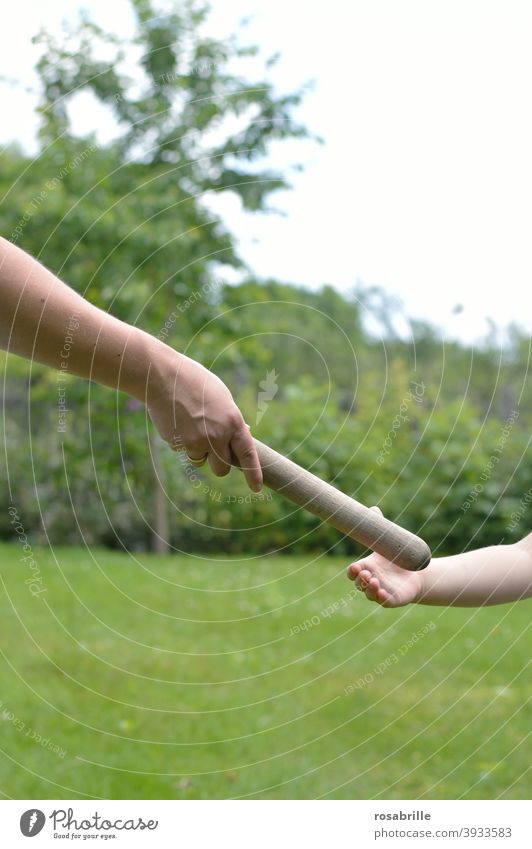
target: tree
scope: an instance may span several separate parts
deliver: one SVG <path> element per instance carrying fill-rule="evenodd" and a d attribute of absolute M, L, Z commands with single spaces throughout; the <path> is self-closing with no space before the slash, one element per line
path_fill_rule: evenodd
<path fill-rule="evenodd" d="M 195 0 L 180 3 L 172 13 L 160 15 L 152 0 L 132 0 L 138 30 L 131 42 L 101 29 L 84 16 L 62 43 L 43 32 L 36 39 L 44 50 L 37 66 L 43 90 L 39 107 L 41 152 L 31 163 L 16 149 L 3 156 L 11 175 L 0 212 L 0 226 L 14 241 L 38 257 L 94 303 L 132 323 L 137 324 L 184 350 L 197 329 L 205 325 L 219 307 L 219 290 L 214 276 L 226 266 L 243 268 L 232 234 L 204 200 L 206 192 L 230 192 L 237 196 L 246 210 L 265 211 L 271 193 L 289 187 L 286 177 L 263 166 L 272 142 L 309 134 L 292 116 L 304 92 L 279 95 L 267 79 L 248 80 L 228 68 L 235 61 L 257 53 L 257 47 L 242 47 L 235 36 L 224 42 L 200 34 L 209 6 Z M 127 415 L 128 442 L 144 444 L 144 452 L 134 451 L 136 481 L 158 480 L 162 465 L 155 476 L 146 465 L 150 456 L 143 416 L 137 415 L 135 427 L 126 401 L 92 388 L 90 415 L 109 424 Z M 99 144 L 95 132 L 85 139 L 77 136 L 71 121 L 71 104 L 90 93 L 116 120 L 117 136 L 107 144 Z M 91 428 L 92 454 L 118 470 L 128 464 L 119 441 L 109 439 L 108 430 Z M 157 498 L 139 498 L 140 502 L 157 503 L 154 540 L 165 538 L 166 519 L 161 513 L 163 501 L 156 483 Z M 80 438 L 72 433 L 61 441 L 72 463 L 78 462 Z M 80 410 L 86 405 L 88 387 L 76 386 L 70 396 Z M 215 324 L 206 336 L 210 346 Z M 33 372 L 46 382 L 45 373 Z M 190 355 L 201 356 L 201 347 Z"/>
<path fill-rule="evenodd" d="M 104 32 L 85 19 L 69 33 L 66 47 L 42 35 L 41 153 L 32 160 L 14 146 L 0 153 L 0 231 L 37 256 L 98 305 L 150 331 L 210 366 L 230 385 L 256 435 L 363 502 L 380 503 L 386 514 L 425 536 L 439 554 L 517 538 L 532 528 L 532 481 L 528 457 L 532 424 L 530 337 L 513 327 L 504 350 L 492 335 L 474 349 L 446 338 L 431 324 L 411 321 L 409 339 L 399 332 L 405 321 L 400 305 L 380 290 L 357 288 L 352 299 L 327 286 L 316 292 L 280 281 L 245 278 L 239 285 L 224 285 L 224 266 L 243 268 L 233 236 L 205 202 L 204 193 L 232 191 L 250 211 L 267 209 L 272 192 L 288 186 L 285 177 L 262 167 L 272 142 L 307 133 L 292 117 L 302 93 L 279 97 L 267 81 L 246 81 L 227 69 L 253 50 L 206 39 L 199 34 L 207 7 L 183 2 L 172 15 L 156 17 L 153 5 L 135 0 L 138 31 L 131 43 Z M 354 552 L 352 543 L 280 498 L 254 500 L 236 474 L 219 481 L 203 470 L 188 479 L 176 457 L 149 439 L 145 412 L 126 397 L 63 375 L 69 409 L 66 432 L 57 432 L 57 374 L 0 354 L 4 367 L 5 440 L 9 479 L 27 531 L 63 543 L 78 542 L 142 549 L 168 539 L 181 549 L 234 553 L 281 550 Z M 116 119 L 117 136 L 106 144 L 74 135 L 69 109 L 80 93 L 97 99 Z M 13 535 L 5 502 L 0 514 L 0 536 Z M 129 79 L 123 61 L 137 56 Z M 422 397 L 414 397 L 413 380 L 424 385 Z M 371 313 L 378 337 L 363 322 Z M 520 414 L 511 426 L 505 424 L 514 407 Z M 165 524 L 165 512 L 173 500 L 172 522 Z"/>

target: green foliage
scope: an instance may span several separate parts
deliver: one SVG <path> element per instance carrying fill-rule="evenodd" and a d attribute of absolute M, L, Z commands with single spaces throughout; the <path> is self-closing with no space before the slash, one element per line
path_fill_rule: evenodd
<path fill-rule="evenodd" d="M 312 339 L 327 365 L 338 359 L 344 335 L 328 334 L 329 316 L 311 309 L 312 320 L 321 315 L 309 336 L 304 324 L 288 314 L 288 326 L 301 328 L 289 347 L 264 344 L 257 362 L 247 354 L 248 332 L 275 337 L 271 315 L 256 310 L 257 303 L 285 311 L 288 303 L 304 302 L 302 315 L 323 296 L 283 286 L 281 302 L 274 300 L 270 283 L 260 288 L 262 300 L 250 298 L 257 284 L 247 283 L 231 290 L 219 316 L 226 332 L 213 332 L 204 345 L 201 333 L 192 343 L 192 352 L 209 364 L 211 356 L 218 373 L 231 385 L 248 422 L 259 437 L 365 504 L 379 504 L 388 516 L 425 537 L 439 555 L 520 538 L 532 528 L 532 511 L 523 499 L 532 486 L 530 466 L 525 460 L 530 440 L 531 413 L 521 404 L 504 419 L 482 410 L 467 398 L 453 398 L 454 383 L 424 383 L 434 360 L 417 358 L 415 372 L 406 349 L 389 360 L 385 383 L 377 387 L 377 346 L 358 329 L 357 353 L 362 361 L 373 361 L 373 369 L 362 369 L 347 406 L 343 367 L 331 372 L 328 384 L 308 366 L 311 361 L 301 340 Z M 85 384 L 70 379 L 67 390 L 70 412 L 66 434 L 57 433 L 56 376 L 42 369 L 27 384 L 22 361 L 10 360 L 6 388 L 7 420 L 6 437 L 10 479 L 29 528 L 40 538 L 45 530 L 51 541 L 100 543 L 141 549 L 149 546 L 153 521 L 153 473 L 147 462 L 149 451 L 146 412 L 128 399 L 92 385 L 89 400 Z M 207 469 L 193 470 L 169 450 L 162 450 L 162 462 L 171 523 L 171 543 L 177 550 L 210 552 L 329 551 L 350 555 L 359 552 L 354 543 L 277 496 L 255 497 L 247 491 L 238 470 L 225 479 L 215 479 Z M 491 411 L 499 407 L 499 396 L 514 392 L 510 371 L 494 395 L 490 377 L 476 383 L 477 393 L 492 398 Z M 275 374 L 276 390 L 262 411 L 259 405 L 261 385 L 268 374 Z M 28 406 L 20 392 L 23 385 L 31 398 L 30 410 L 42 411 L 29 419 Z M 225 319 L 247 303 L 235 325 Z M 4 521 L 2 532 L 7 537 L 12 531 Z M 346 302 L 346 314 L 355 306 Z"/>
<path fill-rule="evenodd" d="M 284 175 L 271 172 L 262 162 L 273 142 L 308 135 L 292 116 L 303 94 L 278 95 L 268 80 L 248 80 L 234 73 L 235 62 L 256 51 L 232 39 L 222 43 L 200 35 L 207 8 L 198 2 L 179 3 L 172 14 L 161 16 L 149 0 L 133 0 L 138 29 L 132 43 L 106 33 L 84 18 L 62 44 L 41 33 L 44 51 L 38 67 L 42 84 L 40 154 L 31 160 L 14 146 L 0 154 L 0 231 L 40 259 L 98 306 L 142 327 L 210 367 L 228 383 L 256 435 L 364 503 L 378 503 L 387 515 L 422 535 L 440 553 L 517 538 L 532 529 L 532 511 L 523 500 L 532 486 L 530 463 L 526 462 L 532 423 L 532 389 L 529 377 L 530 339 L 513 327 L 508 345 L 498 344 L 494 333 L 475 349 L 440 339 L 434 326 L 413 321 L 413 338 L 405 342 L 394 329 L 398 305 L 380 290 L 360 288 L 345 297 L 328 285 L 315 292 L 280 281 L 247 279 L 232 287 L 223 282 L 224 266 L 243 270 L 233 236 L 203 198 L 207 192 L 231 191 L 248 211 L 265 210 L 271 193 L 289 186 Z M 83 381 L 67 379 L 67 428 L 58 432 L 58 376 L 37 366 L 4 357 L 5 397 L 3 473 L 33 538 L 145 549 L 151 545 L 155 516 L 155 475 L 150 456 L 150 431 L 145 411 L 126 398 Z M 357 552 L 353 543 L 278 498 L 257 500 L 249 495 L 237 471 L 220 481 L 203 468 L 192 477 L 175 455 L 163 449 L 160 469 L 166 492 L 171 544 L 180 551 L 268 552 L 273 550 Z M 70 123 L 70 108 L 81 95 L 93 97 L 114 117 L 115 139 L 106 144 L 75 136 Z M 519 412 L 499 453 L 496 448 L 511 410 Z M 365 328 L 369 312 L 384 332 L 380 341 Z M 4 510 L 0 518 L 0 536 L 9 537 L 12 532 Z M 264 402 L 264 384 L 272 397 Z"/>

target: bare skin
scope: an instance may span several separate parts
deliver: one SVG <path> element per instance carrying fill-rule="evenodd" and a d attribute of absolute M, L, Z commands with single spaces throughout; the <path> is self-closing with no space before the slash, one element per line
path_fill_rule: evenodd
<path fill-rule="evenodd" d="M 532 596 L 532 533 L 518 543 L 507 545 L 494 546 L 453 556 L 434 559 L 424 571 L 410 572 L 402 569 L 375 552 L 360 561 L 350 564 L 347 571 L 349 579 L 353 580 L 368 599 L 388 608 L 400 607 L 412 603 L 444 606 L 475 607 L 513 602 Z"/>
<path fill-rule="evenodd" d="M 250 488 L 258 493 L 262 483 L 262 472 L 251 434 L 227 387 L 212 373 L 199 364 L 146 333 L 113 317 L 90 304 L 34 259 L 11 243 L 0 237 L 0 283 L 2 308 L 0 314 L 0 346 L 9 352 L 99 383 L 123 391 L 147 405 L 151 417 L 163 439 L 174 449 L 183 448 L 191 458 L 198 459 L 207 455 L 212 471 L 220 477 L 230 471 L 231 451 L 238 458 Z M 65 349 L 67 326 L 72 327 L 73 342 Z"/>

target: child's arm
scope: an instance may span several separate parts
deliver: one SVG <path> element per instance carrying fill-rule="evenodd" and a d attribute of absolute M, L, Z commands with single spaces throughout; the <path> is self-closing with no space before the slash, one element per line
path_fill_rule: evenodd
<path fill-rule="evenodd" d="M 123 391 L 147 404 L 152 418 L 162 437 L 173 447 L 184 447 L 191 457 L 200 458 L 208 453 L 210 465 L 216 474 L 223 475 L 230 470 L 231 450 L 239 458 L 249 486 L 256 491 L 261 488 L 262 472 L 251 435 L 227 387 L 210 371 L 146 333 L 113 317 L 90 304 L 31 257 L 9 242 L 0 237 L 0 346 L 13 353 Z"/>
<path fill-rule="evenodd" d="M 507 603 L 532 596 L 532 533 L 518 543 L 490 547 L 453 556 L 434 559 L 424 571 L 409 573 L 375 553 L 348 567 L 348 577 L 356 582 L 370 600 L 376 601 L 385 607 L 397 607 L 411 603 L 434 605 L 471 607 Z"/>

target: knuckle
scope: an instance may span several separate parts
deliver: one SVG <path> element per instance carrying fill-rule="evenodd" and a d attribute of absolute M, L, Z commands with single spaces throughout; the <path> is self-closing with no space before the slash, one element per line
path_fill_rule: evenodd
<path fill-rule="evenodd" d="M 244 445 L 240 450 L 239 454 L 242 459 L 251 461 L 255 459 L 255 451 L 252 445 Z"/>
<path fill-rule="evenodd" d="M 198 436 L 199 437 L 194 437 L 188 438 L 184 444 L 185 450 L 190 454 L 198 455 L 198 457 L 200 453 L 205 453 L 206 449 L 206 443 L 205 439 Z"/>
<path fill-rule="evenodd" d="M 228 429 L 221 426 L 216 426 L 209 428 L 208 432 L 207 437 L 210 443 L 214 445 L 224 445 L 229 442 L 230 436 Z"/>
<path fill-rule="evenodd" d="M 229 413 L 228 418 L 229 424 L 232 429 L 237 431 L 243 428 L 244 424 L 243 417 L 239 409 L 235 406 Z"/>

